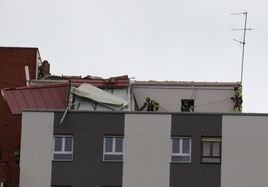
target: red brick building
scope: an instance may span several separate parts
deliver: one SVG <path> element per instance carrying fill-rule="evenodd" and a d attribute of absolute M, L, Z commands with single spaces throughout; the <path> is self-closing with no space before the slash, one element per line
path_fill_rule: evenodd
<path fill-rule="evenodd" d="M 9 108 L 4 100 L 2 96 L 0 96 L 0 187 L 2 182 L 8 187 L 18 187 L 19 181 L 19 164 L 15 157 L 15 152 L 19 150 L 20 142 L 21 120 L 21 115 L 12 115 Z M 36 79 L 38 72 L 38 66 L 42 63 L 39 52 L 37 48 L 24 48 L 4 47 L 0 47 L 0 89 L 10 87 L 17 87 L 26 85 L 26 74 L 28 74 L 30 79 Z M 24 67 L 27 66 L 29 71 Z"/>

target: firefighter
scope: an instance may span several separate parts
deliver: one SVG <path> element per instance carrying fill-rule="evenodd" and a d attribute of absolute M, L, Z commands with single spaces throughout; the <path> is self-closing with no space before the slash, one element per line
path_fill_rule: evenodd
<path fill-rule="evenodd" d="M 242 112 L 242 105 L 243 101 L 242 96 L 242 91 L 241 87 L 236 86 L 234 89 L 235 95 L 234 97 L 231 97 L 232 101 L 235 103 L 233 107 L 233 111 L 236 112 Z"/>
<path fill-rule="evenodd" d="M 159 103 L 155 101 L 148 97 L 146 97 L 146 101 L 140 109 L 140 111 L 144 110 L 147 106 L 147 111 L 158 111 L 159 107 Z"/>
<path fill-rule="evenodd" d="M 181 112 L 194 112 L 194 107 L 192 103 L 189 102 L 192 100 L 183 100 L 182 103 L 181 108 Z"/>

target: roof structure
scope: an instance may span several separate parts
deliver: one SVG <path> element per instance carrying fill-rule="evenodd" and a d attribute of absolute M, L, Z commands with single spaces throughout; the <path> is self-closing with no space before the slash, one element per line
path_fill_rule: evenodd
<path fill-rule="evenodd" d="M 171 86 L 188 87 L 232 87 L 241 86 L 241 83 L 239 82 L 204 82 L 186 81 L 155 81 L 152 80 L 148 81 L 133 81 L 131 84 L 134 86 L 149 86 L 147 85 L 154 86 Z"/>
<path fill-rule="evenodd" d="M 13 114 L 21 114 L 22 110 L 27 109 L 64 109 L 66 106 L 68 94 L 68 84 L 66 83 L 62 83 L 60 84 L 55 84 L 32 86 L 27 87 L 11 88 L 2 89 L 1 91 L 4 98 L 7 102 L 12 113 Z"/>
<path fill-rule="evenodd" d="M 76 87 L 84 83 L 90 84 L 96 87 L 101 88 L 116 88 L 127 87 L 131 84 L 127 75 L 112 77 L 106 79 L 100 78 L 102 77 L 87 76 L 83 78 L 80 76 L 66 76 L 62 75 L 62 76 L 49 75 L 44 78 L 45 79 L 37 80 L 32 80 L 31 83 L 34 84 L 41 84 L 60 83 L 58 82 L 66 83 L 70 81 L 71 85 Z"/>

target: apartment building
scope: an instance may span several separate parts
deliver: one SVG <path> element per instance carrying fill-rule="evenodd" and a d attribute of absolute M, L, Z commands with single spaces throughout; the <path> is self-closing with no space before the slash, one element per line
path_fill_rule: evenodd
<path fill-rule="evenodd" d="M 21 116 L 12 115 L 10 110 L 7 104 L 1 96 L 0 98 L 0 186 L 17 187 L 19 180 L 19 167 L 17 157 L 15 157 L 18 152 L 20 148 L 20 140 L 21 120 Z M 39 50 L 36 48 L 29 48 L 7 47 L 0 47 L 0 67 L 1 71 L 0 78 L 0 89 L 11 87 L 15 87 L 26 86 L 29 79 L 35 79 L 38 77 L 38 73 L 42 62 L 40 56 Z"/>
<path fill-rule="evenodd" d="M 121 186 L 128 187 L 159 187 L 168 186 L 172 187 L 183 186 L 191 187 L 198 186 L 203 187 L 207 186 L 220 187 L 249 187 L 253 186 L 262 187 L 268 183 L 267 173 L 268 167 L 266 160 L 268 156 L 267 145 L 268 139 L 266 133 L 268 129 L 268 116 L 264 114 L 230 113 L 216 113 L 132 112 L 101 112 L 69 111 L 65 117 L 64 122 L 60 124 L 64 111 L 28 110 L 23 112 L 22 121 L 21 157 L 20 164 L 21 169 L 20 180 L 20 187 L 33 187 L 37 186 L 50 187 L 84 187 L 88 186 L 95 187 L 117 187 Z"/>
<path fill-rule="evenodd" d="M 49 75 L 49 65 L 47 61 L 42 62 L 37 48 L 0 48 L 1 64 L 7 75 L 2 74 L 1 99 L 0 116 L 1 120 L 0 133 L 0 186 L 17 187 L 19 183 L 19 152 L 21 151 L 20 167 L 21 165 L 20 182 L 20 187 L 43 186 L 63 187 L 76 186 L 128 187 L 135 186 L 174 186 L 178 185 L 191 186 L 198 184 L 191 182 L 190 173 L 201 185 L 220 186 L 222 179 L 221 175 L 222 123 L 223 114 L 232 113 L 234 104 L 231 99 L 234 95 L 234 88 L 240 86 L 239 82 L 228 83 L 212 82 L 145 81 L 132 81 L 126 76 L 113 77 L 105 79 L 99 77 L 61 76 Z M 160 106 L 158 112 L 139 112 L 147 97 L 157 101 Z M 181 109 L 186 105 L 190 108 L 186 111 Z M 204 156 L 200 155 L 204 145 Z M 214 179 L 208 180 L 212 175 Z M 28 110 L 22 114 L 22 110 Z M 87 149 L 88 145 L 93 149 Z M 176 177 L 181 174 L 181 178 Z"/>

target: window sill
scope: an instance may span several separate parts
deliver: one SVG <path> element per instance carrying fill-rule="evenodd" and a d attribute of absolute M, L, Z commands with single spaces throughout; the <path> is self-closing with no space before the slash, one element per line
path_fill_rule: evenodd
<path fill-rule="evenodd" d="M 176 162 L 172 161 L 172 162 L 169 163 L 172 164 L 188 164 L 186 165 L 191 164 L 193 163 L 191 162 Z"/>
<path fill-rule="evenodd" d="M 106 163 L 123 163 L 123 161 L 116 161 L 112 160 L 110 161 L 104 160 L 101 162 Z"/>
<path fill-rule="evenodd" d="M 73 162 L 73 160 L 52 160 L 52 162 Z"/>
<path fill-rule="evenodd" d="M 199 162 L 202 164 L 221 164 L 221 162 Z"/>

